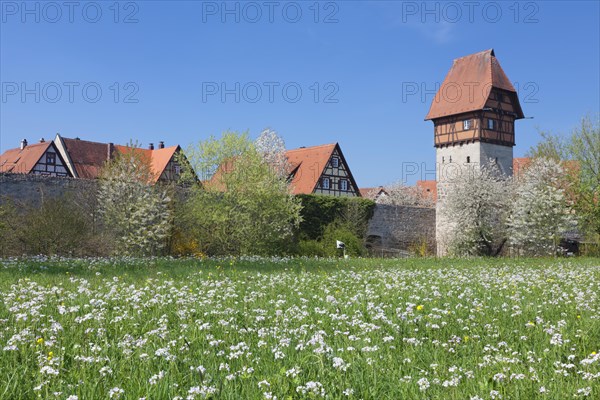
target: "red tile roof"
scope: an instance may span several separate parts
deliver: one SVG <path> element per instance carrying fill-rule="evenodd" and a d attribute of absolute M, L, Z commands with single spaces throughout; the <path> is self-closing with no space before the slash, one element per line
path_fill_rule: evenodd
<path fill-rule="evenodd" d="M 515 177 L 519 177 L 527 167 L 531 164 L 532 160 L 532 158 L 526 157 L 523 157 L 519 158 L 513 158 L 513 176 Z"/>
<path fill-rule="evenodd" d="M 101 169 L 109 158 L 109 144 L 76 139 L 62 138 L 67 152 L 69 156 L 78 178 L 87 179 L 93 179 L 98 178 Z"/>
<path fill-rule="evenodd" d="M 337 145 L 337 143 L 295 149 L 286 151 L 286 156 L 290 165 L 290 172 L 294 174 L 291 184 L 293 194 L 309 194 L 313 193 L 317 185 L 319 179 L 331 156 Z"/>
<path fill-rule="evenodd" d="M 106 143 L 94 142 L 77 139 L 62 138 L 71 161 L 79 178 L 90 179 L 94 179 L 98 178 L 101 170 L 108 159 L 114 155 L 116 151 L 123 153 L 131 147 L 120 145 L 114 145 L 111 143 Z M 145 155 L 150 161 L 152 170 L 155 174 L 154 183 L 158 180 L 173 156 L 179 148 L 179 146 L 173 146 L 164 148 L 151 150 L 149 149 L 136 148 L 136 152 Z"/>
<path fill-rule="evenodd" d="M 155 175 L 154 178 L 154 182 L 157 182 L 174 155 L 180 147 L 178 145 L 151 150 L 149 149 L 136 148 L 136 152 L 142 154 L 150 160 L 152 170 Z M 122 154 L 131 149 L 129 146 L 115 145 L 114 148 Z"/>
<path fill-rule="evenodd" d="M 359 191 L 362 197 L 373 200 L 377 199 L 381 194 L 387 194 L 387 193 L 386 189 L 382 186 L 377 186 L 379 187 L 365 188 L 360 188 Z"/>
<path fill-rule="evenodd" d="M 423 196 L 431 198 L 435 204 L 437 201 L 437 182 L 434 180 L 418 180 L 416 183 L 416 187 L 420 189 Z"/>
<path fill-rule="evenodd" d="M 515 93 L 516 98 L 516 91 L 501 67 L 495 56 L 493 49 L 491 49 L 453 60 L 453 64 L 445 78 L 432 103 L 429 111 L 425 119 L 428 120 L 483 109 L 488 99 L 492 87 Z M 523 114 L 517 99 L 517 118 L 523 118 Z"/>
<path fill-rule="evenodd" d="M 47 142 L 39 143 L 28 145 L 23 149 L 20 148 L 10 149 L 4 152 L 0 157 L 0 172 L 7 173 L 18 173 L 27 174 L 31 172 L 31 171 L 52 143 L 51 140 Z"/>

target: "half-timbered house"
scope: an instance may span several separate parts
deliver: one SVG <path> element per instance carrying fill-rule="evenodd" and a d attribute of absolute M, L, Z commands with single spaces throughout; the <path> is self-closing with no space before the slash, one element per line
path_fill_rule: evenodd
<path fill-rule="evenodd" d="M 73 176 L 66 166 L 64 159 L 53 142 L 41 139 L 39 143 L 29 145 L 27 140 L 23 138 L 20 147 L 5 151 L 0 157 L 0 173 L 7 173 L 30 174 L 60 177 L 71 177 Z"/>
<path fill-rule="evenodd" d="M 179 179 L 181 172 L 180 162 L 178 155 L 181 151 L 180 145 L 164 147 L 164 142 L 160 142 L 157 149 L 152 143 L 146 148 L 134 148 L 127 146 L 82 140 L 78 138 L 65 138 L 57 134 L 55 140 L 56 146 L 65 160 L 69 170 L 74 178 L 95 179 L 99 177 L 101 170 L 105 163 L 119 153 L 123 154 L 132 149 L 149 160 L 154 176 L 154 183 L 161 182 L 173 182 Z"/>
<path fill-rule="evenodd" d="M 360 192 L 345 158 L 338 143 L 309 147 L 303 147 L 287 151 L 286 155 L 290 168 L 289 179 L 293 194 L 319 194 L 335 196 L 344 196 L 361 197 Z"/>

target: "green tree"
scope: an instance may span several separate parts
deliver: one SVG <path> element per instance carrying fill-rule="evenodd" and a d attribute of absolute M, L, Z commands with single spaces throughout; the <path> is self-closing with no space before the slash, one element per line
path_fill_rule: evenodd
<path fill-rule="evenodd" d="M 581 222 L 581 226 L 589 236 L 595 237 L 597 241 L 600 234 L 600 124 L 598 116 L 587 116 L 582 119 L 581 123 L 569 136 L 565 136 L 541 131 L 542 140 L 529 151 L 528 155 L 532 157 L 566 161 L 572 161 L 566 164 L 566 175 L 569 181 L 569 188 L 568 195 L 574 199 L 574 206 Z"/>
<path fill-rule="evenodd" d="M 300 219 L 300 202 L 290 193 L 286 177 L 277 173 L 249 139 L 247 134 L 238 134 L 234 132 L 225 132 L 220 139 L 211 137 L 186 151 L 191 165 L 201 177 L 202 185 L 197 187 L 189 197 L 186 205 L 178 214 L 178 223 L 186 227 L 186 231 L 196 239 L 202 251 L 208 254 L 249 255 L 277 254 L 285 250 Z"/>
<path fill-rule="evenodd" d="M 169 194 L 169 188 L 159 184 L 154 184 L 154 171 L 152 171 L 150 159 L 134 145 L 130 145 L 125 152 L 116 154 L 115 158 L 106 164 L 101 173 L 101 178 L 98 196 L 100 208 L 106 229 L 112 233 L 115 239 L 115 253 L 126 255 L 156 255 L 161 253 L 165 247 L 172 228 L 171 198 Z"/>

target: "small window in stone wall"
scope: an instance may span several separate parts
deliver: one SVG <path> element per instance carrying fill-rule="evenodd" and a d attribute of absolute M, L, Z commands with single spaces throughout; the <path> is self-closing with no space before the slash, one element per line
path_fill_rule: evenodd
<path fill-rule="evenodd" d="M 465 162 L 470 163 L 470 156 L 467 156 L 467 161 Z"/>

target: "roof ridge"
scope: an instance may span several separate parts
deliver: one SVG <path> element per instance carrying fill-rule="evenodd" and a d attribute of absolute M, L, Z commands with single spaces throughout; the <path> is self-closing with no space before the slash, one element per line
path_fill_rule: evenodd
<path fill-rule="evenodd" d="M 474 53 L 470 54 L 460 57 L 454 59 L 454 62 L 458 61 L 462 59 L 479 55 L 483 53 L 487 53 L 489 52 L 492 57 L 495 57 L 494 49 L 493 48 L 489 48 L 491 49 L 484 50 Z"/>
<path fill-rule="evenodd" d="M 334 146 L 338 144 L 337 142 L 334 143 L 324 144 L 312 146 L 306 146 L 293 149 L 286 150 L 286 152 L 293 151 L 304 150 L 321 147 Z"/>

